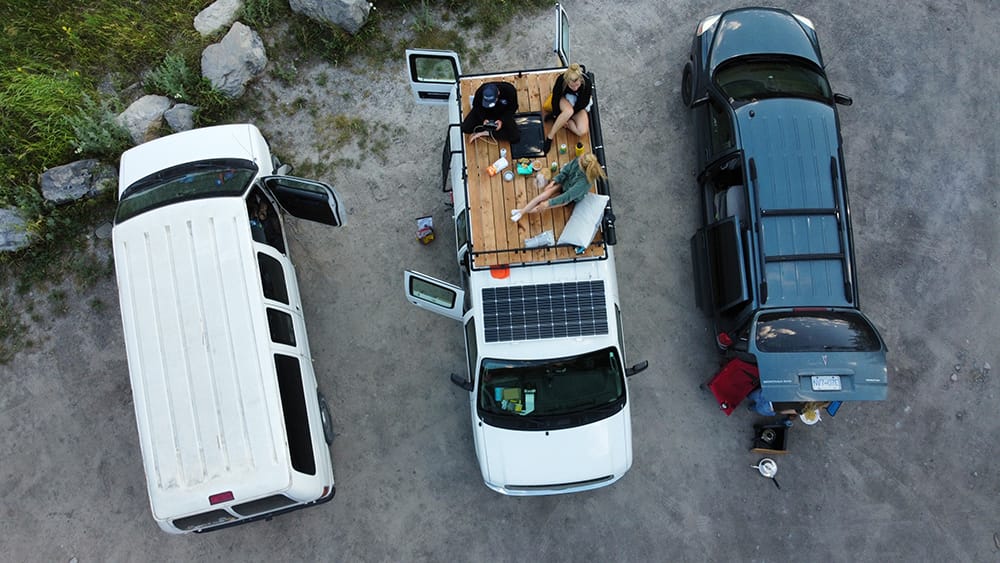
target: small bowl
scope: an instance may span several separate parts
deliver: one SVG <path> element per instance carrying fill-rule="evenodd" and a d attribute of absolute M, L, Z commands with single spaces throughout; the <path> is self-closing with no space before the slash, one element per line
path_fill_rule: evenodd
<path fill-rule="evenodd" d="M 505 181 L 512 181 L 514 177 L 514 175 L 512 171 L 508 170 L 503 173 L 503 177 Z"/>
<path fill-rule="evenodd" d="M 540 160 L 535 160 L 532 164 L 532 170 L 536 172 L 540 171 L 544 167 L 544 163 Z"/>

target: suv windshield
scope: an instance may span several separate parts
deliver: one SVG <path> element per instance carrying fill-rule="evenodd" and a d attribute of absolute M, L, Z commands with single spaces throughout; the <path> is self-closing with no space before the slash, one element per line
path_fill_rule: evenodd
<path fill-rule="evenodd" d="M 537 361 L 510 361 L 487 359 L 483 363 L 479 388 L 479 412 L 493 424 L 509 427 L 549 428 L 574 426 L 610 416 L 619 411 L 625 399 L 623 374 L 620 361 L 614 348 L 605 349 L 574 357 Z M 581 415 L 583 419 L 572 417 L 566 419 L 566 415 Z"/>
<path fill-rule="evenodd" d="M 243 159 L 215 159 L 183 164 L 159 171 L 135 182 L 125 190 L 118 205 L 115 222 L 118 223 L 154 208 L 182 201 L 210 197 L 241 195 L 251 181 L 255 178 L 258 168 L 252 161 Z"/>
<path fill-rule="evenodd" d="M 857 313 L 834 311 L 793 311 L 785 313 L 770 313 L 760 315 L 757 323 L 756 338 L 756 346 L 760 351 L 769 352 L 853 351 L 858 352 L 877 351 L 881 349 L 881 343 L 875 330 L 867 320 Z"/>
<path fill-rule="evenodd" d="M 738 60 L 729 62 L 715 73 L 715 81 L 718 86 L 732 102 L 747 102 L 759 99 L 781 97 L 808 98 L 828 103 L 832 101 L 832 93 L 828 82 L 821 70 L 806 61 L 795 59 L 776 59 L 770 58 L 758 60 Z"/>

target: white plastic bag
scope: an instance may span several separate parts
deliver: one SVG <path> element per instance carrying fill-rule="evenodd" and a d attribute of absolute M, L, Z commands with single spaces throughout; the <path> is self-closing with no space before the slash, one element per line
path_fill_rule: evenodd
<path fill-rule="evenodd" d="M 550 246 L 554 245 L 555 241 L 554 235 L 552 230 L 548 230 L 525 240 L 525 248 L 534 248 Z"/>

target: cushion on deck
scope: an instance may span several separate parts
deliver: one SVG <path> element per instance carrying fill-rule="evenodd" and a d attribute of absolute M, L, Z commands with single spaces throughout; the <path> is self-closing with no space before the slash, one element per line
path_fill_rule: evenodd
<path fill-rule="evenodd" d="M 578 247 L 587 247 L 592 242 L 602 219 L 609 197 L 590 192 L 584 198 L 575 204 L 570 220 L 566 224 L 556 244 L 568 244 Z"/>

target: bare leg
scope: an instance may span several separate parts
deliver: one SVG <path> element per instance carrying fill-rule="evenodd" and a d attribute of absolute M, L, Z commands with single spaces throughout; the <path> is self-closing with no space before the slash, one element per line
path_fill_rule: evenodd
<path fill-rule="evenodd" d="M 548 208 L 548 200 L 559 193 L 561 190 L 561 186 L 550 182 L 543 190 L 543 191 L 536 196 L 522 209 L 516 209 L 512 210 L 511 215 L 512 221 L 517 222 L 525 215 L 542 211 Z"/>
<path fill-rule="evenodd" d="M 578 136 L 582 137 L 589 132 L 589 116 L 585 110 L 581 110 L 571 117 L 565 124 L 566 128 Z"/>
<path fill-rule="evenodd" d="M 559 100 L 560 111 L 556 118 L 555 122 L 552 127 L 547 138 L 553 140 L 558 131 L 570 121 L 573 116 L 573 106 L 564 98 Z"/>

